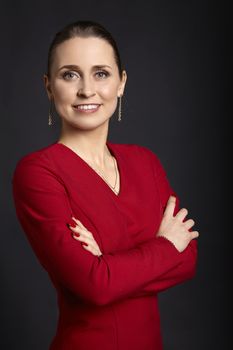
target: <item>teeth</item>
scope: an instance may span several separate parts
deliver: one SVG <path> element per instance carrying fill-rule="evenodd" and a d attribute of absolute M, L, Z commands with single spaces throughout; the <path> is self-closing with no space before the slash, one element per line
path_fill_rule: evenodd
<path fill-rule="evenodd" d="M 92 104 L 90 105 L 82 105 L 76 106 L 76 108 L 81 109 L 87 110 L 88 109 L 95 109 L 99 106 L 97 105 Z"/>

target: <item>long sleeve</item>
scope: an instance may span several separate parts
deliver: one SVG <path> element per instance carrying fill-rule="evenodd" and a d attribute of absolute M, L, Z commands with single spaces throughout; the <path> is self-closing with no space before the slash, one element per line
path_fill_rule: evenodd
<path fill-rule="evenodd" d="M 136 294 L 154 282 L 155 286 L 152 291 L 160 289 L 158 281 L 164 284 L 164 276 L 179 266 L 183 263 L 183 255 L 178 252 L 172 244 L 164 239 L 155 237 L 131 249 L 111 254 L 104 254 L 100 257 L 96 257 L 86 250 L 72 238 L 71 233 L 67 225 L 70 220 L 72 211 L 69 202 L 65 186 L 53 169 L 45 153 L 35 157 L 25 157 L 18 162 L 12 178 L 13 194 L 17 216 L 39 260 L 51 277 L 73 293 L 87 302 L 97 305 L 105 305 Z"/>
<path fill-rule="evenodd" d="M 197 262 L 197 240 L 192 240 L 184 251 L 180 255 L 181 260 L 182 258 L 182 263 L 173 267 L 173 268 L 161 275 L 155 280 L 151 282 L 146 284 L 143 289 L 141 289 L 137 296 L 142 295 L 153 294 L 161 291 L 183 282 L 189 279 L 193 278 L 196 272 Z M 162 212 L 164 212 L 168 199 L 172 195 L 176 197 L 176 205 L 174 213 L 176 214 L 179 210 L 180 206 L 179 203 L 179 199 L 177 195 L 171 187 L 169 182 L 165 171 L 158 157 L 148 148 L 144 146 L 140 146 L 148 155 L 151 160 L 151 162 L 153 169 L 155 180 L 157 184 L 160 197 Z"/>

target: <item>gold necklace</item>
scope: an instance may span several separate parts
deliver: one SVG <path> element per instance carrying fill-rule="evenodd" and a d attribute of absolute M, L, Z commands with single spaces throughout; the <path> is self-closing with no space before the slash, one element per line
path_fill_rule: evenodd
<path fill-rule="evenodd" d="M 118 177 L 118 173 L 117 168 L 116 159 L 110 154 L 114 162 L 114 165 L 116 177 L 114 186 L 111 185 L 100 171 L 94 167 L 87 161 L 83 158 L 77 153 L 78 152 L 72 149 L 72 148 L 67 146 L 61 142 L 57 142 L 61 144 L 62 144 L 66 147 L 71 148 L 72 151 L 78 154 L 79 157 L 83 159 L 94 171 L 98 173 L 103 180 L 111 187 L 113 191 L 117 194 L 120 192 L 118 190 L 117 192 L 115 188 L 116 186 Z"/>
<path fill-rule="evenodd" d="M 94 170 L 98 173 L 101 177 L 112 189 L 117 195 L 118 193 L 115 188 L 117 183 L 118 175 L 117 169 L 116 162 L 115 158 L 112 156 L 111 156 L 113 160 L 114 163 L 115 175 L 116 173 L 115 182 L 114 186 L 112 186 L 102 173 L 103 172 L 101 172 L 97 169 L 94 167 L 90 165 L 93 169 Z"/>

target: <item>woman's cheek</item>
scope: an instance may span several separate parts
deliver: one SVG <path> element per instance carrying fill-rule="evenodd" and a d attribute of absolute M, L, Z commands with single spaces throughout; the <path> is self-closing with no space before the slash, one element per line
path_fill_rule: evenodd
<path fill-rule="evenodd" d="M 58 81 L 54 83 L 54 98 L 58 101 L 64 101 L 64 102 L 68 101 L 72 101 L 73 96 L 75 93 L 75 88 L 74 84 L 69 84 L 65 83 L 62 81 Z"/>
<path fill-rule="evenodd" d="M 114 84 L 113 86 L 103 86 L 101 90 L 101 94 L 104 99 L 109 100 L 114 99 L 116 97 L 117 93 L 117 89 Z"/>

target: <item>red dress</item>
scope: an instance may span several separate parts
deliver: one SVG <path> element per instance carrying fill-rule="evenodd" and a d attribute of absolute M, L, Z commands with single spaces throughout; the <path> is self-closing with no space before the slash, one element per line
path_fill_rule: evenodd
<path fill-rule="evenodd" d="M 173 192 L 169 184 L 162 166 L 157 156 L 147 147 L 134 144 L 114 144 L 107 141 L 107 147 L 117 161 L 120 177 L 120 191 L 117 196 L 101 177 L 79 156 L 67 146 L 56 142 L 23 156 L 17 163 L 12 179 L 14 202 L 19 221 L 37 257 L 49 276 L 57 292 L 57 299 L 59 311 L 59 317 L 56 334 L 50 345 L 50 350 L 92 350 L 96 348 L 103 350 L 162 350 L 162 344 L 157 293 L 193 277 L 196 270 L 197 248 L 196 240 L 192 240 L 184 252 L 180 253 L 168 240 L 156 236 L 168 198 Z M 80 242 L 73 238 L 67 224 L 71 222 L 72 215 L 81 221 L 93 235 L 104 255 L 98 257 L 83 248 Z"/>

